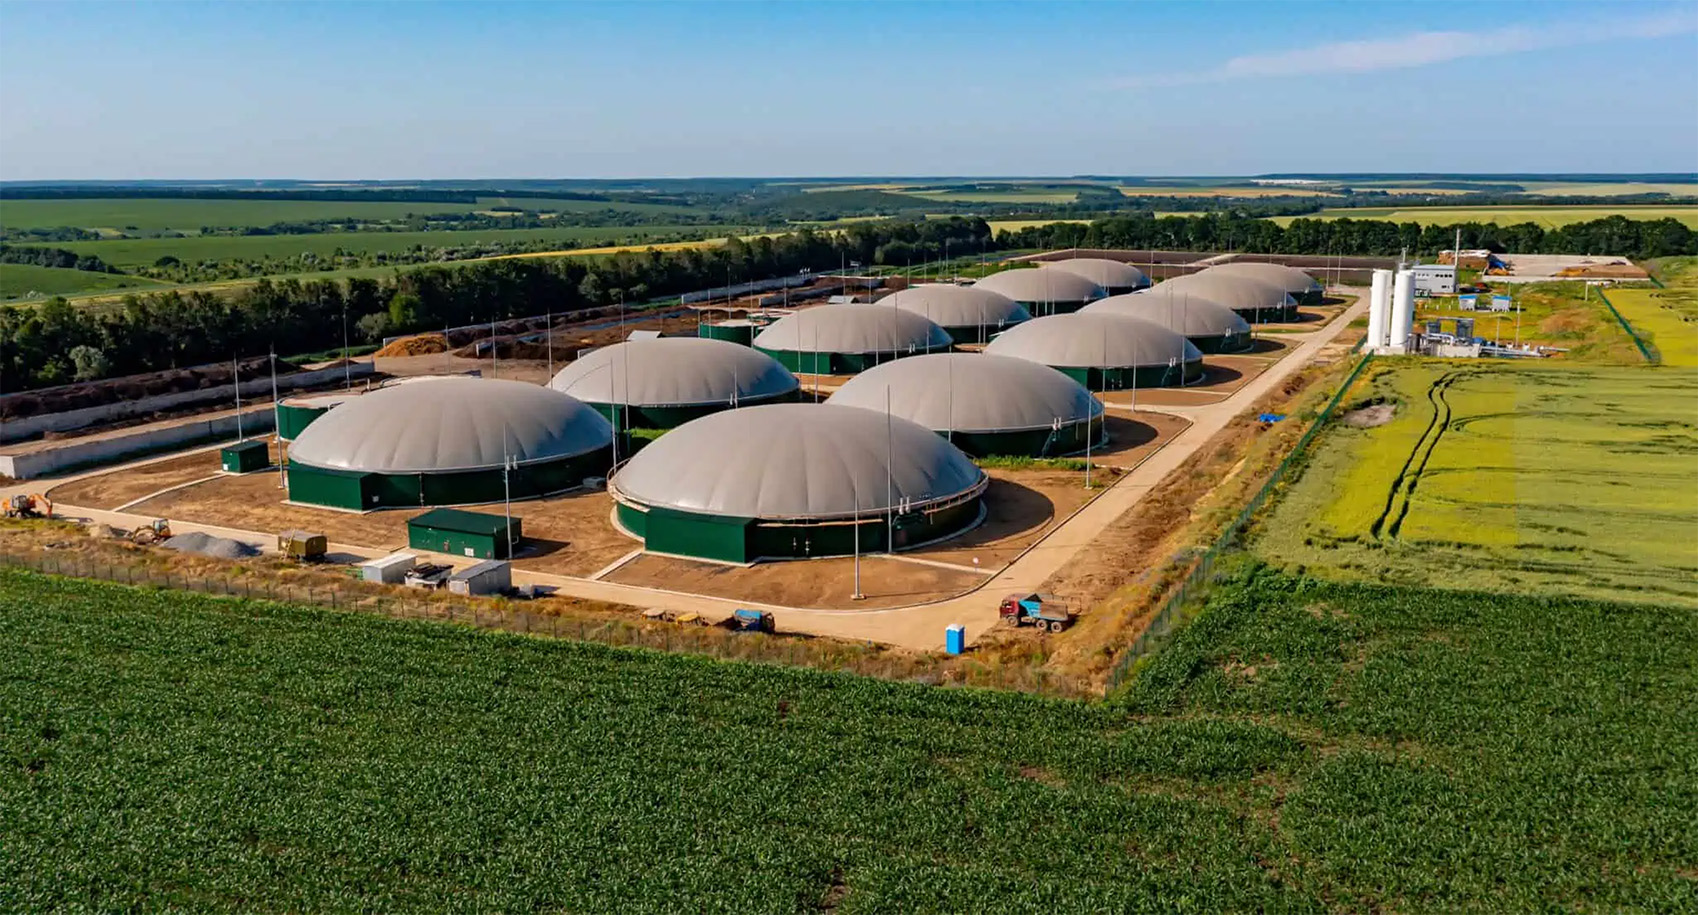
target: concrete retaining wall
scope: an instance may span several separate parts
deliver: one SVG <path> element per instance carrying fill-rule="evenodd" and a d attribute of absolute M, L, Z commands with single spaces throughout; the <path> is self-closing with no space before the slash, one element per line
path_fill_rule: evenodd
<path fill-rule="evenodd" d="M 28 479 L 83 467 L 111 463 L 169 449 L 236 438 L 237 416 L 232 412 L 212 420 L 188 421 L 178 425 L 140 429 L 129 435 L 116 434 L 86 441 L 69 440 L 61 447 L 13 455 L 0 455 L 0 473 L 18 479 Z M 243 434 L 248 436 L 271 431 L 274 419 L 272 404 L 266 403 L 243 409 L 241 424 Z"/>
<path fill-rule="evenodd" d="M 119 421 L 162 411 L 205 404 L 234 403 L 235 385 L 224 385 L 219 387 L 180 392 L 111 403 L 99 406 L 29 417 L 0 423 L 0 443 L 30 439 L 47 432 L 65 432 L 103 423 Z M 278 376 L 277 383 L 278 392 L 289 391 L 332 383 L 346 377 L 360 378 L 373 374 L 374 368 L 372 362 L 355 363 L 348 369 L 337 367 Z M 271 379 L 267 376 L 241 383 L 243 399 L 264 400 L 266 412 L 270 413 Z"/>

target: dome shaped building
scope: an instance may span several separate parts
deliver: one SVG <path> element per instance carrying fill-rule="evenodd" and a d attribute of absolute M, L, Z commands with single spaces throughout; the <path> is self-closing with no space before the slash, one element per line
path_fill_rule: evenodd
<path fill-rule="evenodd" d="M 988 477 L 963 453 L 924 427 L 874 411 L 840 405 L 774 404 L 712 414 L 674 429 L 639 452 L 609 482 L 619 525 L 653 552 L 735 563 L 849 554 L 857 548 L 869 551 L 914 546 L 957 534 L 979 523 Z"/>
<path fill-rule="evenodd" d="M 665 337 L 631 340 L 594 350 L 561 369 L 548 386 L 585 402 L 621 428 L 671 428 L 689 420 L 723 409 L 796 399 L 800 386 L 798 380 L 772 357 L 737 343 L 710 338 Z"/>
<path fill-rule="evenodd" d="M 863 305 L 824 305 L 789 314 L 760 331 L 753 339 L 754 348 L 776 359 L 786 370 L 816 374 L 851 374 L 892 359 L 950 349 L 953 340 L 942 327 L 920 315 L 900 308 Z"/>
<path fill-rule="evenodd" d="M 1251 323 L 1283 322 L 1294 319 L 1297 314 L 1297 302 L 1280 287 L 1257 278 L 1231 273 L 1212 273 L 1209 269 L 1196 273 L 1172 278 L 1158 285 L 1155 289 L 1168 288 L 1168 295 L 1182 291 L 1196 296 L 1212 300 L 1229 308 Z"/>
<path fill-rule="evenodd" d="M 1025 359 L 1056 369 L 1092 391 L 1118 390 L 1136 387 L 1176 386 L 1201 379 L 1203 372 L 1200 350 L 1176 332 L 1145 320 L 1098 313 L 1080 313 L 1039 318 L 1003 333 L 986 347 L 985 354 Z"/>
<path fill-rule="evenodd" d="M 917 314 L 941 326 L 956 343 L 983 343 L 1002 330 L 1031 319 L 1031 314 L 1022 306 L 1008 297 L 984 288 L 949 284 L 922 284 L 899 291 L 878 300 L 874 306 L 894 307 Z"/>
<path fill-rule="evenodd" d="M 516 381 L 453 377 L 382 388 L 337 405 L 304 428 L 289 449 L 286 474 L 290 501 L 354 510 L 496 502 L 509 493 L 515 498 L 528 498 L 578 487 L 585 478 L 605 474 L 611 462 L 612 426 L 595 410 L 570 396 L 539 386 Z M 504 486 L 504 463 L 514 462 Z"/>
<path fill-rule="evenodd" d="M 1324 297 L 1324 286 L 1308 273 L 1300 269 L 1279 264 L 1243 261 L 1234 261 L 1206 268 L 1202 273 L 1210 273 L 1242 276 L 1263 281 L 1282 289 L 1299 304 L 1314 307 L 1322 304 Z"/>
<path fill-rule="evenodd" d="M 1059 270 L 1081 276 L 1094 283 L 1110 296 L 1126 294 L 1150 287 L 1152 282 L 1142 271 L 1129 264 L 1105 258 L 1068 258 L 1059 260 L 1041 262 L 1040 268 Z"/>
<path fill-rule="evenodd" d="M 1105 293 L 1095 282 L 1077 274 L 1059 270 L 1038 268 L 1017 268 L 994 273 L 975 282 L 973 287 L 998 293 L 1020 304 L 1027 312 L 1036 317 L 1075 312 L 1090 302 L 1103 297 Z"/>
<path fill-rule="evenodd" d="M 1109 297 L 1087 306 L 1081 313 L 1114 315 L 1150 321 L 1182 335 L 1205 354 L 1245 352 L 1253 344 L 1250 324 L 1229 308 L 1211 300 L 1164 285 L 1139 293 Z"/>

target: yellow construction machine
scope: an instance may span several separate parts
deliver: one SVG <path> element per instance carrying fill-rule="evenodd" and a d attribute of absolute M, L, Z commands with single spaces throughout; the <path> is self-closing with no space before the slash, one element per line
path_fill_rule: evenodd
<path fill-rule="evenodd" d="M 148 545 L 168 539 L 172 537 L 172 532 L 167 519 L 157 519 L 149 524 L 138 527 L 131 533 L 130 538 L 132 542 L 142 545 Z"/>
<path fill-rule="evenodd" d="M 52 518 L 52 503 L 42 494 L 16 494 L 4 500 L 4 517 L 10 518 L 32 519 L 30 518 Z"/>

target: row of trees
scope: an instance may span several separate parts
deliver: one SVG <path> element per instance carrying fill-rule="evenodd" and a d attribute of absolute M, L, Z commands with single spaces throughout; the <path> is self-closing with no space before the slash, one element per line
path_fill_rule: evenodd
<path fill-rule="evenodd" d="M 0 263 L 26 264 L 38 266 L 73 269 L 95 272 L 118 274 L 123 272 L 104 262 L 101 258 L 91 255 L 80 255 L 67 249 L 26 246 L 15 246 L 0 244 Z"/>
<path fill-rule="evenodd" d="M 1485 248 L 1500 252 L 1588 254 L 1646 258 L 1698 253 L 1698 233 L 1676 219 L 1634 220 L 1617 215 L 1549 230 L 1532 222 L 1506 226 L 1487 223 L 1433 226 L 1368 219 L 1295 219 L 1284 228 L 1271 221 L 1230 214 L 1209 214 L 1195 217 L 1112 217 L 1087 224 L 1057 223 L 998 234 L 997 243 L 1006 248 L 1056 248 L 1079 247 L 1169 250 L 1232 251 L 1318 255 L 1394 255 L 1404 251 L 1429 257 L 1454 246 L 1459 228 L 1463 248 Z"/>
<path fill-rule="evenodd" d="M 833 269 L 852 262 L 875 263 L 896 244 L 905 252 L 963 253 L 992 246 L 991 231 L 982 219 L 857 225 L 842 233 L 799 232 L 777 237 L 734 239 L 714 248 L 623 253 L 605 258 L 513 259 L 478 262 L 454 268 L 423 268 L 376 279 L 262 282 L 230 292 L 175 291 L 126 297 L 119 308 L 75 308 L 58 298 L 36 307 L 0 307 L 0 385 L 7 392 L 88 379 L 95 364 L 113 376 L 261 355 L 274 347 L 280 355 L 329 349 L 341 345 L 345 326 L 352 340 L 539 314 L 548 310 L 565 313 L 613 304 L 621 299 L 633 303 L 746 280 Z"/>

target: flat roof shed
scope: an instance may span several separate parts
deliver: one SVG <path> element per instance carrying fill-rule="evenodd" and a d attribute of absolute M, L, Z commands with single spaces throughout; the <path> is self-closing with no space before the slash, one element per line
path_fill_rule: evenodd
<path fill-rule="evenodd" d="M 516 545 L 522 540 L 521 518 L 512 517 L 510 527 L 507 517 L 449 508 L 437 508 L 410 519 L 407 523 L 410 548 L 484 559 L 511 557 L 509 543 Z"/>

